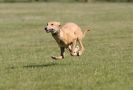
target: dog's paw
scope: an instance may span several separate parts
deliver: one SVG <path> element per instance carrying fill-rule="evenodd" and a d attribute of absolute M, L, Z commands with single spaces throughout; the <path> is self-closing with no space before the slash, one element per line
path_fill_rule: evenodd
<path fill-rule="evenodd" d="M 78 51 L 77 56 L 81 56 L 82 54 L 82 52 L 80 51 Z"/>
<path fill-rule="evenodd" d="M 79 48 L 79 46 L 77 45 L 71 54 L 73 56 L 78 56 Z"/>
<path fill-rule="evenodd" d="M 56 60 L 56 57 L 55 56 L 51 56 L 51 58 Z"/>
<path fill-rule="evenodd" d="M 57 57 L 53 56 L 50 57 L 55 60 L 60 60 L 64 58 L 61 56 Z"/>

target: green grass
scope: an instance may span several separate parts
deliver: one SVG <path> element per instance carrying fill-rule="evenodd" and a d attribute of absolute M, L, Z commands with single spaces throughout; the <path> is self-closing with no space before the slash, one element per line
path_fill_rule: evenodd
<path fill-rule="evenodd" d="M 70 4 L 70 3 L 27 3 L 2 4 L 1 2 L 0 7 L 0 90 L 133 90 L 133 5 L 125 3 L 91 3 L 93 4 L 74 3 Z M 44 26 L 47 22 L 53 20 L 60 21 L 61 23 L 70 22 L 74 22 L 80 25 L 84 29 L 90 27 L 91 31 L 87 33 L 86 37 L 84 39 L 85 51 L 83 55 L 79 57 L 71 57 L 67 51 L 66 56 L 64 60 L 60 61 L 54 61 L 49 57 L 52 55 L 59 55 L 59 49 L 56 43 L 50 34 L 45 33 L 43 30 Z"/>

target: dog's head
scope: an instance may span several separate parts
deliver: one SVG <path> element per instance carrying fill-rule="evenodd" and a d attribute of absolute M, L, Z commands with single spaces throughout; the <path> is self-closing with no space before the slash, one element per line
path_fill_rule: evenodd
<path fill-rule="evenodd" d="M 48 22 L 46 28 L 45 26 L 45 30 L 47 33 L 51 32 L 52 34 L 56 33 L 60 30 L 61 24 L 60 26 L 60 22 L 52 21 L 53 22 Z"/>

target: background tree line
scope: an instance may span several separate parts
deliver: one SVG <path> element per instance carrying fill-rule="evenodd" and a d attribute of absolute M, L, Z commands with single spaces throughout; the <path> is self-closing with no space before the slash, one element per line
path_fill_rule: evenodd
<path fill-rule="evenodd" d="M 99 2 L 103 1 L 110 2 L 133 2 L 133 0 L 0 0 L 0 2 Z"/>

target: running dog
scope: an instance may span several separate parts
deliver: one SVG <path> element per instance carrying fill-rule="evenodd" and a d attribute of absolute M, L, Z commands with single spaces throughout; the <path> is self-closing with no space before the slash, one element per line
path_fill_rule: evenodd
<path fill-rule="evenodd" d="M 64 57 L 65 48 L 69 50 L 71 55 L 73 56 L 77 55 L 78 56 L 82 55 L 82 54 L 85 49 L 83 45 L 82 40 L 85 35 L 87 31 L 90 31 L 88 30 L 84 30 L 86 31 L 82 32 L 80 27 L 77 24 L 73 23 L 67 23 L 63 25 L 59 24 L 61 23 L 56 21 L 51 21 L 50 23 L 49 21 L 44 29 L 48 34 L 50 32 L 51 33 L 53 37 L 56 41 L 60 48 L 61 54 L 60 52 L 60 56 L 52 56 L 52 58 L 57 60 L 58 59 L 63 59 Z M 80 47 L 76 46 L 77 42 L 79 43 Z M 78 51 L 77 49 L 76 47 L 78 47 Z"/>

